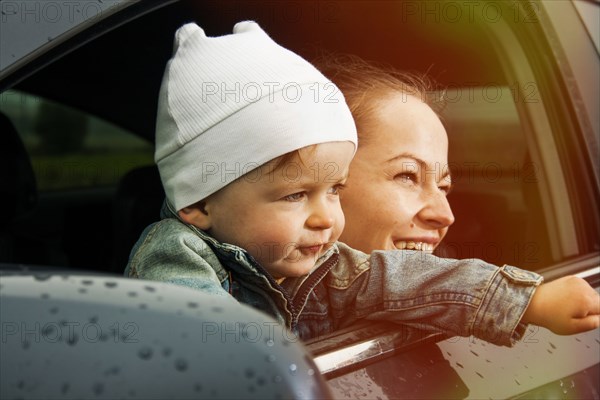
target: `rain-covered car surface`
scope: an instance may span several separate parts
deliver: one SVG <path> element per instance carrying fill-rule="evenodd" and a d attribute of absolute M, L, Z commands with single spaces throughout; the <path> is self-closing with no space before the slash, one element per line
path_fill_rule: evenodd
<path fill-rule="evenodd" d="M 0 394 L 1 399 L 22 398 L 54 399 L 59 398 L 138 398 L 142 399 L 197 398 L 321 398 L 329 394 L 312 360 L 292 335 L 271 319 L 251 308 L 171 285 L 113 277 L 37 271 L 33 273 L 2 274 L 0 311 L 2 316 L 2 355 L 0 362 L 2 382 Z"/>
<path fill-rule="evenodd" d="M 539 271 L 548 281 L 567 274 L 579 274 L 597 288 L 600 284 L 599 161 L 598 1 L 290 1 L 103 1 L 2 1 L 0 33 L 0 210 L 0 298 L 2 326 L 1 398 L 227 397 L 444 398 L 600 398 L 600 331 L 562 337 L 534 326 L 514 349 L 501 348 L 470 338 L 449 338 L 382 322 L 367 322 L 302 345 L 277 329 L 267 332 L 273 321 L 245 307 L 237 308 L 179 287 L 120 278 L 131 246 L 147 223 L 155 220 L 164 195 L 152 159 L 156 101 L 164 66 L 171 53 L 174 29 L 193 19 L 211 36 L 229 33 L 235 21 L 255 19 L 278 41 L 311 61 L 324 52 L 350 53 L 400 69 L 430 74 L 444 89 L 434 93 L 447 101 L 441 116 L 450 137 L 450 162 L 455 188 L 449 197 L 456 219 L 438 254 L 458 258 L 476 257 Z M 256 326 L 261 328 L 260 341 L 254 335 Z"/>

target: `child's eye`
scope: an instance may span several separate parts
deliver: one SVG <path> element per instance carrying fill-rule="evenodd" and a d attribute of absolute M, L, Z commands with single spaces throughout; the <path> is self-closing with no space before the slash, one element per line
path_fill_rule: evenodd
<path fill-rule="evenodd" d="M 346 185 L 342 184 L 337 184 L 330 188 L 328 192 L 330 193 L 328 194 L 339 195 L 340 191 L 344 189 Z"/>
<path fill-rule="evenodd" d="M 306 193 L 304 192 L 298 192 L 283 197 L 283 200 L 293 202 L 297 202 L 302 200 L 306 195 Z"/>

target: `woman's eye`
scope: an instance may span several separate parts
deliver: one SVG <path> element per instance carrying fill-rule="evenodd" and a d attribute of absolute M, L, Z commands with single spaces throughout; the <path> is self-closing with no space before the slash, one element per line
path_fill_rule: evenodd
<path fill-rule="evenodd" d="M 394 178 L 394 179 L 403 183 L 416 183 L 417 181 L 417 177 L 415 173 L 398 173 Z"/>
<path fill-rule="evenodd" d="M 304 192 L 297 192 L 283 197 L 283 200 L 293 202 L 301 201 L 305 196 L 307 194 Z"/>
<path fill-rule="evenodd" d="M 440 191 L 441 190 L 447 197 L 451 192 L 453 187 L 454 186 L 450 184 L 448 185 L 442 185 L 438 187 Z"/>

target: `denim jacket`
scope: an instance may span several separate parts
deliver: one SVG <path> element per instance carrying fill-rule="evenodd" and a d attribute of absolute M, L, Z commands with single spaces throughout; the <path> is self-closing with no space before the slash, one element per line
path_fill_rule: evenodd
<path fill-rule="evenodd" d="M 311 273 L 299 278 L 287 278 L 279 285 L 243 248 L 217 241 L 206 233 L 181 221 L 168 205 L 163 208 L 162 219 L 146 228 L 131 253 L 125 276 L 174 283 L 246 303 L 271 315 L 304 340 L 311 339 L 350 325 L 362 319 L 387 320 L 429 331 L 443 332 L 449 335 L 474 336 L 499 345 L 511 345 L 521 338 L 527 328 L 520 321 L 536 288 L 542 281 L 541 275 L 510 266 L 498 267 L 477 259 L 456 260 L 439 258 L 423 252 L 407 250 L 376 251 L 368 255 L 338 242 L 319 258 Z"/>

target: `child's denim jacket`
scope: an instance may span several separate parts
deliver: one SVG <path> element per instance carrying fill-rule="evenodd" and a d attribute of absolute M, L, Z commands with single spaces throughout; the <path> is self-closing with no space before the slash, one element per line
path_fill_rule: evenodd
<path fill-rule="evenodd" d="M 169 282 L 237 300 L 255 307 L 271 315 L 304 340 L 316 337 L 350 325 L 361 319 L 387 320 L 422 329 L 454 335 L 467 336 L 472 335 L 496 344 L 511 345 L 523 335 L 526 325 L 519 323 L 536 287 L 542 280 L 541 275 L 509 266 L 498 267 L 476 259 L 455 260 L 439 258 L 423 252 L 406 250 L 376 251 L 368 255 L 339 242 L 320 257 L 311 273 L 301 278 L 287 278 L 280 285 L 244 250 L 236 246 L 218 242 L 204 232 L 182 222 L 168 207 L 163 207 L 163 219 L 147 227 L 133 249 L 124 274 L 130 277 Z"/>

